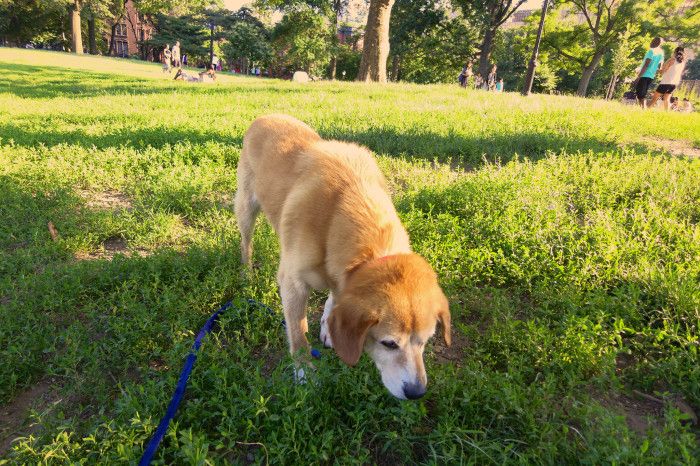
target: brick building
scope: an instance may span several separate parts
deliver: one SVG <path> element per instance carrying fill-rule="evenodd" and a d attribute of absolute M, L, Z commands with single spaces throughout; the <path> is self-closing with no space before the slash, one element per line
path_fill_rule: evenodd
<path fill-rule="evenodd" d="M 110 25 L 104 32 L 104 37 L 113 56 L 127 57 L 137 55 L 146 59 L 152 59 L 150 51 L 147 54 L 139 45 L 140 42 L 150 39 L 154 32 L 154 27 L 151 20 L 137 11 L 132 0 L 126 0 L 124 14 L 114 23 Z"/>

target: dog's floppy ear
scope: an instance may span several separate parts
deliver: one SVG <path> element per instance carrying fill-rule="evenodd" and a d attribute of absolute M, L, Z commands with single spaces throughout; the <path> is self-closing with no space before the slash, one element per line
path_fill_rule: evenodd
<path fill-rule="evenodd" d="M 451 346 L 451 317 L 449 307 L 449 303 L 445 297 L 444 299 L 444 303 L 441 307 L 438 312 L 438 317 L 442 323 L 445 342 L 447 346 Z"/>
<path fill-rule="evenodd" d="M 370 315 L 366 312 L 359 309 L 352 309 L 346 304 L 338 304 L 333 309 L 328 321 L 328 326 L 333 346 L 336 352 L 343 361 L 350 366 L 356 365 L 362 353 L 367 333 L 370 327 L 376 324 L 379 320 L 374 316 Z"/>

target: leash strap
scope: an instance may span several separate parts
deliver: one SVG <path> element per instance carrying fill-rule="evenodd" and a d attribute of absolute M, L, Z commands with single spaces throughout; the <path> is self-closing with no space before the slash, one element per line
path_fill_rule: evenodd
<path fill-rule="evenodd" d="M 146 466 L 150 464 L 155 453 L 166 432 L 170 422 L 174 416 L 184 395 L 188 381 L 190 375 L 197 356 L 196 353 L 199 349 L 203 339 L 211 330 L 216 321 L 222 313 L 231 307 L 231 300 L 216 311 L 207 321 L 198 333 L 191 350 L 187 357 L 174 393 L 168 406 L 166 413 L 161 420 L 154 434 L 150 440 L 139 462 L 139 466 Z"/>
<path fill-rule="evenodd" d="M 229 301 L 219 308 L 206 322 L 199 332 L 187 357 L 174 393 L 168 406 L 166 413 L 161 420 L 155 432 L 147 445 L 139 462 L 139 466 L 149 466 L 166 432 L 170 422 L 176 413 L 184 395 L 189 378 L 196 360 L 197 352 L 201 346 L 202 341 L 205 336 L 210 333 L 213 327 L 220 315 L 232 306 L 232 301 Z M 246 303 L 251 306 L 256 306 L 266 311 L 274 316 L 275 312 L 268 306 L 253 299 L 245 299 Z M 315 349 L 311 349 L 311 355 L 316 358 L 320 358 L 320 352 Z M 286 327 L 284 319 L 281 324 Z"/>

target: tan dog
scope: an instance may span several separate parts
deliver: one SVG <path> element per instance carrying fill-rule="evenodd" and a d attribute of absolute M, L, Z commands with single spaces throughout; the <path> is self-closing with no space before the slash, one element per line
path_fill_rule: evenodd
<path fill-rule="evenodd" d="M 411 251 L 408 236 L 395 211 L 383 176 L 368 150 L 353 144 L 324 140 L 307 125 L 289 116 L 271 115 L 257 119 L 246 133 L 238 169 L 238 188 L 235 200 L 236 215 L 241 233 L 242 263 L 248 267 L 252 253 L 252 236 L 256 217 L 261 207 L 279 237 L 281 250 L 278 278 L 290 350 L 293 355 L 308 354 L 306 305 L 310 289 L 330 289 L 321 322 L 321 339 L 326 346 L 332 346 L 345 363 L 352 366 L 357 363 L 364 349 L 372 358 L 380 371 L 384 384 L 395 397 L 414 399 L 425 395 L 427 380 L 423 359 L 424 344 L 434 334 L 437 320 L 443 323 L 446 343 L 450 344 L 450 316 L 448 302 L 437 282 L 436 274 L 425 260 Z"/>

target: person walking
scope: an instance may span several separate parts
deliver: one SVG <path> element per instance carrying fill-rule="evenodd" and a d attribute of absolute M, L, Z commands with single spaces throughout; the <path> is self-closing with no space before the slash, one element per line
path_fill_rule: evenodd
<path fill-rule="evenodd" d="M 660 37 L 655 37 L 650 44 L 650 48 L 645 55 L 639 72 L 634 82 L 635 89 L 638 102 L 642 108 L 646 108 L 646 98 L 650 84 L 651 84 L 660 66 L 664 59 L 664 52 L 661 48 L 662 40 Z"/>
<path fill-rule="evenodd" d="M 496 89 L 497 75 L 497 65 L 494 64 L 488 76 L 487 83 L 487 89 L 491 91 L 495 91 Z"/>
<path fill-rule="evenodd" d="M 171 55 L 172 57 L 171 51 L 168 44 L 166 44 L 162 54 L 163 72 L 167 72 L 170 73 L 171 69 Z"/>
<path fill-rule="evenodd" d="M 458 80 L 460 87 L 466 87 L 466 75 L 467 65 L 465 64 L 461 72 L 458 77 Z"/>
<path fill-rule="evenodd" d="M 680 82 L 686 64 L 684 47 L 678 46 L 675 50 L 673 56 L 663 64 L 661 71 L 662 77 L 659 85 L 654 92 L 650 105 L 653 109 L 659 98 L 663 96 L 663 105 L 665 110 L 669 110 L 669 104 L 672 94 Z"/>
<path fill-rule="evenodd" d="M 180 42 L 176 41 L 175 45 L 172 48 L 172 58 L 173 66 L 177 68 L 181 68 L 181 57 Z"/>

